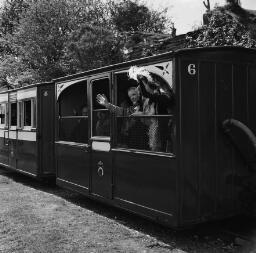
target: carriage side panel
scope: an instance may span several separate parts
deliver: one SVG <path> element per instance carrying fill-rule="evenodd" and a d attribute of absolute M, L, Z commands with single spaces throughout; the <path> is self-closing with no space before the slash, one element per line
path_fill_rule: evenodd
<path fill-rule="evenodd" d="M 246 52 L 217 52 L 186 55 L 180 58 L 180 153 L 179 160 L 180 168 L 181 194 L 180 198 L 181 208 L 181 224 L 193 223 L 214 218 L 222 218 L 233 215 L 242 211 L 241 205 L 244 194 L 243 178 L 248 178 L 248 170 L 247 166 L 243 161 L 239 153 L 231 142 L 224 133 L 222 124 L 225 120 L 234 118 L 246 125 L 255 133 L 256 125 L 256 121 L 253 113 L 255 100 L 254 95 L 256 91 L 254 83 L 256 79 L 255 72 L 255 68 L 249 67 L 251 56 Z M 191 63 L 194 70 L 191 72 Z"/>
<path fill-rule="evenodd" d="M 255 96 L 256 92 L 256 67 L 255 65 L 252 65 L 248 66 L 248 125 L 251 130 L 256 134 L 256 119 L 255 114 L 256 100 Z"/>
<path fill-rule="evenodd" d="M 232 194 L 233 172 L 233 163 L 232 159 L 233 155 L 232 152 L 233 152 L 232 148 L 229 144 L 229 140 L 226 139 L 221 130 L 222 123 L 224 120 L 232 118 L 233 114 L 233 99 L 232 95 L 233 93 L 232 64 L 220 62 L 216 64 L 216 109 L 217 129 L 216 134 L 217 148 L 216 152 L 217 174 L 216 183 L 217 187 L 216 192 L 217 207 L 216 212 L 222 215 L 227 213 L 232 212 L 233 208 Z"/>
<path fill-rule="evenodd" d="M 157 211 L 159 218 L 163 213 L 164 219 L 170 220 L 165 222 L 175 225 L 176 219 L 176 208 L 177 204 L 176 193 L 177 192 L 176 185 L 176 174 L 177 172 L 176 157 L 169 157 L 154 155 L 113 151 L 115 168 L 114 196 L 115 200 L 119 200 L 124 204 L 125 202 L 134 203 L 134 206 L 129 208 L 135 209 L 141 207 L 145 209 L 140 211 L 146 214 L 146 210 Z M 151 212 L 152 217 L 153 212 Z"/>
<path fill-rule="evenodd" d="M 194 220 L 198 212 L 198 193 L 199 187 L 198 154 L 198 81 L 198 64 L 193 60 L 182 60 L 179 65 L 180 71 L 180 88 L 180 108 L 181 112 L 180 121 L 180 165 L 182 172 L 180 189 L 181 193 L 180 195 L 181 201 L 181 218 L 182 222 L 186 221 L 189 222 Z"/>
<path fill-rule="evenodd" d="M 38 99 L 39 97 L 37 112 L 39 114 L 38 125 L 39 125 L 38 129 L 39 159 L 40 163 L 39 168 L 41 174 L 46 175 L 55 175 L 55 171 L 54 148 L 54 133 L 55 129 L 54 124 L 54 117 L 55 113 L 54 98 L 55 92 L 53 84 L 50 84 L 39 87 L 38 94 Z"/>
<path fill-rule="evenodd" d="M 216 187 L 216 175 L 217 175 L 215 159 L 216 147 L 216 133 L 215 102 L 216 98 L 215 81 L 216 81 L 215 76 L 216 71 L 215 67 L 215 63 L 211 62 L 202 61 L 200 62 L 199 93 L 198 105 L 199 109 L 199 153 L 199 163 L 200 171 L 199 175 L 200 189 L 199 195 L 200 193 L 199 213 L 202 219 L 206 219 L 211 215 L 213 211 L 216 207 L 215 195 Z"/>
<path fill-rule="evenodd" d="M 233 118 L 237 120 L 248 126 L 248 96 L 248 64 L 240 64 L 238 63 L 233 65 Z M 233 154 L 233 163 L 234 175 L 232 179 L 234 187 L 234 209 L 238 211 L 244 209 L 244 190 L 241 186 L 243 179 L 247 177 L 249 171 L 248 170 L 246 165 L 242 159 L 239 152 L 234 147 Z"/>

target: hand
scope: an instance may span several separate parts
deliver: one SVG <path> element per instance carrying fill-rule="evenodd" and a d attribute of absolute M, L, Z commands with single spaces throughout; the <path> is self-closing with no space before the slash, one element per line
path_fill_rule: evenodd
<path fill-rule="evenodd" d="M 97 102 L 102 105 L 105 106 L 108 104 L 108 101 L 105 95 L 104 94 L 100 95 L 102 94 L 98 94 L 96 97 Z"/>
<path fill-rule="evenodd" d="M 137 111 L 133 113 L 129 116 L 139 116 L 143 115 L 143 112 L 141 111 Z"/>
<path fill-rule="evenodd" d="M 140 108 L 140 106 L 135 106 L 134 109 L 134 113 L 137 112 L 139 112 Z"/>

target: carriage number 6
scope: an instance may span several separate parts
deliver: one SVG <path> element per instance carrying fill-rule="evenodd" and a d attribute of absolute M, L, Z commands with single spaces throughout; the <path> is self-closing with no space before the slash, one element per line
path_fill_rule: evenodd
<path fill-rule="evenodd" d="M 191 75 L 195 75 L 196 73 L 196 68 L 195 64 L 189 64 L 188 67 L 188 73 Z"/>

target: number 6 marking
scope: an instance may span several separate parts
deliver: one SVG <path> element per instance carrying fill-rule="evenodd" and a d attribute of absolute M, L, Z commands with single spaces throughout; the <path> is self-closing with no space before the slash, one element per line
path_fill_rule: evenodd
<path fill-rule="evenodd" d="M 196 65 L 194 64 L 189 64 L 188 67 L 188 73 L 191 75 L 195 75 L 196 73 Z"/>

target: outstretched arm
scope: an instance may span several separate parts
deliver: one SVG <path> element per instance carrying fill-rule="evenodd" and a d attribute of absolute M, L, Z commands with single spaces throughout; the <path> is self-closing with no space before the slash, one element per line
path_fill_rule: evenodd
<path fill-rule="evenodd" d="M 166 94 L 153 93 L 148 92 L 146 88 L 149 85 L 144 81 L 140 81 L 140 88 L 142 96 L 143 96 L 150 99 L 153 102 L 159 103 L 163 104 L 167 106 L 173 106 L 175 103 L 174 99 L 174 95 L 172 91 L 170 96 L 169 96 Z"/>
<path fill-rule="evenodd" d="M 97 102 L 108 109 L 110 111 L 120 116 L 124 114 L 124 109 L 121 107 L 116 106 L 108 102 L 108 100 L 104 94 L 98 94 L 96 97 Z"/>

